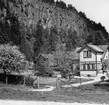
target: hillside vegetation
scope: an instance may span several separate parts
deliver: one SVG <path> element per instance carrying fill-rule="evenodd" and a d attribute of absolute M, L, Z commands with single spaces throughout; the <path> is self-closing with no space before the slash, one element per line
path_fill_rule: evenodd
<path fill-rule="evenodd" d="M 78 46 L 82 46 L 87 43 L 98 44 L 108 44 L 109 40 L 109 35 L 105 29 L 106 28 L 99 23 L 98 24 L 91 20 L 87 18 L 85 14 L 81 12 L 79 12 L 71 5 L 66 6 L 66 4 L 62 1 L 58 1 L 54 2 L 54 0 L 0 0 L 0 44 L 11 42 L 19 46 L 20 46 L 21 51 L 26 54 L 28 60 L 30 60 L 30 61 L 34 59 L 34 56 L 36 56 L 41 52 L 46 53 L 50 53 L 54 51 L 56 51 L 57 44 L 65 44 L 66 46 L 66 50 L 70 51 L 74 49 L 74 48 Z"/>

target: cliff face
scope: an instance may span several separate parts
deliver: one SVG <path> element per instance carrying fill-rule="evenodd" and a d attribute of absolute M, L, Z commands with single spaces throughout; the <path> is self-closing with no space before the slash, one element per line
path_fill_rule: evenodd
<path fill-rule="evenodd" d="M 73 6 L 71 10 L 69 10 L 66 8 L 61 8 L 55 4 L 57 3 L 55 2 L 51 4 L 42 1 L 48 1 L 46 0 L 0 0 L 0 22 L 1 26 L 0 31 L 1 39 L 7 40 L 7 42 L 11 40 L 11 41 L 15 41 L 20 33 L 24 34 L 26 36 L 26 35 L 30 36 L 31 36 L 36 28 L 39 21 L 40 20 L 43 27 L 43 29 L 50 29 L 53 27 L 55 27 L 57 31 L 63 35 L 62 37 L 66 37 L 67 42 L 72 42 L 73 39 L 73 43 L 69 43 L 68 45 L 69 47 L 69 44 L 73 44 L 72 45 L 76 43 L 76 46 L 84 45 L 86 43 L 90 42 L 94 44 L 106 44 L 109 40 L 109 36 L 104 27 L 101 26 L 101 24 L 97 24 L 86 17 L 82 12 L 78 13 L 78 12 Z M 17 29 L 19 24 L 22 24 L 22 27 L 20 27 L 20 31 L 18 30 Z M 26 31 L 27 33 L 26 34 L 21 32 Z M 65 39 L 62 43 L 66 43 Z M 103 41 L 100 41 L 102 37 Z M 0 43 L 2 43 L 2 40 L 0 40 Z M 31 42 L 34 43 L 30 40 L 29 40 L 31 44 Z M 20 37 L 20 39 L 18 41 L 22 39 Z M 63 40 L 61 37 L 61 41 Z M 16 34 L 17 36 L 14 35 Z M 54 0 L 50 0 L 52 1 Z M 10 31 L 11 29 L 11 33 Z M 60 31 L 61 29 L 61 33 Z M 72 30 L 72 34 L 71 32 Z"/>
<path fill-rule="evenodd" d="M 1 0 L 4 2 L 4 6 L 0 12 L 0 20 L 8 16 L 10 16 L 9 15 L 8 11 L 10 11 L 10 13 L 15 15 L 17 16 L 19 21 L 24 23 L 24 24 L 27 28 L 31 28 L 32 29 L 36 27 L 38 20 L 42 19 L 42 24 L 45 29 L 46 27 L 51 28 L 52 26 L 56 26 L 57 28 L 58 29 L 63 28 L 64 30 L 68 30 L 70 28 L 77 31 L 77 35 L 81 36 L 82 35 L 86 35 L 88 34 L 87 30 L 85 30 L 87 27 L 85 23 L 84 19 L 81 18 L 76 10 L 72 11 L 66 9 L 62 9 L 58 7 L 54 4 L 51 4 L 43 2 L 40 0 L 8 0 Z M 8 8 L 8 10 L 7 9 L 5 8 Z M 7 3 L 8 1 L 8 5 Z"/>

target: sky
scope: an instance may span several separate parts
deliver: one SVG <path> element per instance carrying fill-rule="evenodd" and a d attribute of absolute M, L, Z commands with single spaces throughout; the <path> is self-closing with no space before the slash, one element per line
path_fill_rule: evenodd
<path fill-rule="evenodd" d="M 85 13 L 87 17 L 96 22 L 96 23 L 100 23 L 99 22 L 104 26 L 108 33 L 109 33 L 109 0 L 61 0 L 63 1 L 67 4 L 72 4 L 72 6 L 73 6 L 79 11 L 81 11 Z"/>

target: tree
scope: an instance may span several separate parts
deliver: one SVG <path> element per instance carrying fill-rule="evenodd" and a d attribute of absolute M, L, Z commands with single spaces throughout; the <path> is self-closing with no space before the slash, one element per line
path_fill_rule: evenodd
<path fill-rule="evenodd" d="M 74 12 L 74 11 L 77 12 L 76 8 L 74 7 L 70 4 L 69 3 L 67 9 Z"/>
<path fill-rule="evenodd" d="M 44 65 L 40 64 L 39 60 L 40 62 L 40 56 L 42 52 L 42 48 L 44 43 L 43 42 L 43 28 L 41 24 L 41 20 L 39 20 L 37 25 L 36 30 L 34 35 L 35 39 L 34 46 L 33 51 L 34 49 L 34 55 L 33 60 L 35 67 L 34 66 L 35 70 L 36 70 L 40 72 L 40 68 L 44 68 L 42 66 Z"/>
<path fill-rule="evenodd" d="M 34 51 L 35 57 L 39 56 L 39 55 L 41 52 L 41 48 L 43 45 L 43 27 L 41 25 L 41 20 L 39 20 L 37 25 L 35 34 L 34 35 L 35 39 L 34 46 Z"/>
<path fill-rule="evenodd" d="M 76 43 L 77 37 L 77 33 L 74 29 L 73 33 L 71 29 L 69 29 L 68 32 L 68 39 L 66 45 L 67 50 L 69 51 L 73 50 L 76 46 L 76 45 L 77 41 Z"/>
<path fill-rule="evenodd" d="M 69 10 L 73 10 L 73 6 L 70 4 L 69 3 L 67 9 Z"/>
<path fill-rule="evenodd" d="M 6 21 L 4 23 L 0 22 L 0 44 L 8 43 L 9 42 L 9 38 L 10 30 L 9 26 Z"/>
<path fill-rule="evenodd" d="M 25 38 L 23 38 L 20 46 L 20 51 L 25 54 L 28 61 L 32 61 L 33 59 L 33 48 L 32 43 L 31 43 Z"/>
<path fill-rule="evenodd" d="M 19 51 L 19 47 L 15 46 L 16 45 L 5 44 L 4 45 L 0 45 L 0 69 L 3 69 L 5 77 L 6 82 L 6 84 L 8 80 L 7 75 L 13 73 L 11 72 L 15 72 L 19 73 L 21 71 L 19 70 L 24 70 L 25 69 L 26 61 L 24 54 L 23 54 Z"/>
<path fill-rule="evenodd" d="M 57 65 L 62 75 L 62 77 L 67 77 L 67 75 L 69 71 L 69 64 L 67 58 L 67 56 L 65 55 L 67 55 L 65 47 L 65 44 L 59 43 L 61 44 L 57 44 L 56 49 L 55 55 L 55 59 L 57 63 Z"/>
<path fill-rule="evenodd" d="M 53 0 L 41 0 L 44 2 L 51 3 L 49 4 L 54 4 L 55 1 Z"/>
<path fill-rule="evenodd" d="M 17 17 L 16 16 L 12 16 L 10 19 L 11 26 L 10 29 L 10 37 L 9 35 L 10 41 L 11 39 L 14 43 L 14 44 L 18 45 L 21 44 L 22 38 L 25 37 L 21 34 L 22 33 L 20 32 L 25 30 L 21 28 L 23 27 L 20 26 L 20 22 L 19 22 Z M 22 30 L 21 31 L 21 29 L 22 29 Z"/>
<path fill-rule="evenodd" d="M 58 34 L 57 29 L 55 27 L 50 29 L 50 33 L 47 40 L 47 44 L 48 48 L 47 49 L 47 53 L 52 53 L 54 50 L 55 52 L 56 46 L 57 41 L 56 43 L 57 39 L 56 37 Z"/>
<path fill-rule="evenodd" d="M 64 1 L 59 1 L 57 0 L 56 3 L 57 6 L 61 8 L 66 9 L 67 8 L 66 3 L 62 2 Z"/>

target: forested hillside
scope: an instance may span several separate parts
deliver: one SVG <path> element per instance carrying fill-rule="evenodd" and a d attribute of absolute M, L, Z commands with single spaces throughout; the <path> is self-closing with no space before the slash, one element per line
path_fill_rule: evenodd
<path fill-rule="evenodd" d="M 26 54 L 28 59 L 30 60 L 34 59 L 33 55 L 37 55 L 41 52 L 46 53 L 50 53 L 57 50 L 56 49 L 57 44 L 65 44 L 66 48 L 66 50 L 70 51 L 76 47 L 78 46 L 82 46 L 87 43 L 98 44 L 107 44 L 109 41 L 109 35 L 105 29 L 106 28 L 99 23 L 100 24 L 98 24 L 91 20 L 87 18 L 85 14 L 81 12 L 79 12 L 71 5 L 66 6 L 66 4 L 62 1 L 58 1 L 54 2 L 54 0 L 0 0 L 0 42 L 1 44 L 10 42 L 19 46 L 20 46 L 21 51 L 25 53 Z"/>

